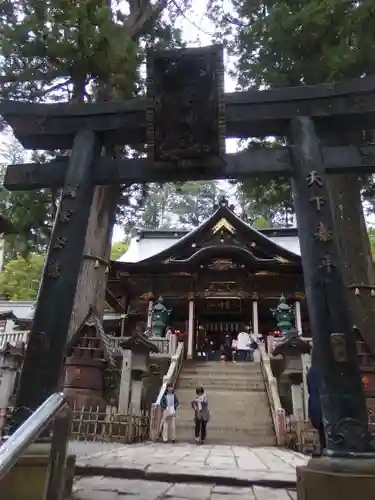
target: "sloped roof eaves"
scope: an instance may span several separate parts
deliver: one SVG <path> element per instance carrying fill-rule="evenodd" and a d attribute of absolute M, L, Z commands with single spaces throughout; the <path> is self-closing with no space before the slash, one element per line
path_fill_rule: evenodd
<path fill-rule="evenodd" d="M 122 263 L 127 267 L 132 264 L 136 267 L 142 267 L 154 264 L 176 252 L 183 248 L 186 242 L 196 239 L 197 235 L 213 224 L 221 218 L 225 217 L 230 222 L 247 233 L 251 233 L 251 238 L 261 244 L 276 247 L 277 253 L 281 257 L 291 261 L 293 263 L 300 265 L 300 256 L 297 254 L 279 245 L 275 242 L 274 238 L 270 238 L 260 232 L 239 218 L 230 210 L 225 206 L 221 206 L 214 212 L 210 218 L 206 220 L 193 230 L 181 238 L 171 244 L 170 239 L 164 242 L 168 245 L 160 251 L 140 260 L 123 260 Z M 273 236 L 277 230 L 272 230 Z M 116 265 L 115 267 L 125 267 Z M 120 264 L 121 260 L 116 262 Z"/>
<path fill-rule="evenodd" d="M 159 260 L 168 257 L 169 254 L 183 247 L 189 239 L 194 239 L 197 234 L 198 234 L 211 224 L 212 221 L 216 218 L 222 207 L 219 207 L 213 214 L 211 217 L 203 222 L 197 227 L 190 232 L 185 235 L 160 252 L 140 261 L 132 262 L 132 264 L 139 264 L 146 265 L 154 263 Z M 122 261 L 116 261 L 119 263 Z M 127 264 L 131 264 L 129 261 Z"/>

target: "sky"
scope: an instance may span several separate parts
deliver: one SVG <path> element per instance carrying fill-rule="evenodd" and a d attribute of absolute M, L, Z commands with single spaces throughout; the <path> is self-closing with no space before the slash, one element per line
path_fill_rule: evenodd
<path fill-rule="evenodd" d="M 193 0 L 193 6 L 190 10 L 186 12 L 185 16 L 181 16 L 180 20 L 176 23 L 176 27 L 181 28 L 183 33 L 183 38 L 189 46 L 206 46 L 212 43 L 212 35 L 215 29 L 212 23 L 205 14 L 207 0 Z M 235 90 L 236 82 L 230 77 L 227 71 L 225 73 L 225 92 L 231 92 Z M 226 149 L 227 153 L 234 153 L 237 149 L 237 139 L 231 138 L 226 140 Z M 113 242 L 124 240 L 125 235 L 121 227 L 115 226 L 113 233 Z M 226 190 L 230 189 L 229 184 L 225 181 L 219 181 L 221 187 Z M 230 61 L 224 52 L 224 63 L 225 67 L 230 67 Z"/>

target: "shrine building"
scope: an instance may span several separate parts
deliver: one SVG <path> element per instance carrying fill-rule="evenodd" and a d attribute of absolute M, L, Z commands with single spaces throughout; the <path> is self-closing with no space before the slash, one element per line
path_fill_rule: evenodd
<path fill-rule="evenodd" d="M 266 334 L 275 329 L 275 319 L 271 311 L 277 307 L 281 295 L 285 296 L 288 303 L 294 308 L 296 328 L 306 336 L 310 336 L 298 236 L 296 228 L 256 230 L 236 216 L 225 200 L 221 200 L 220 205 L 206 221 L 192 231 L 178 230 L 141 230 L 131 241 L 127 252 L 115 262 L 111 263 L 107 297 L 112 297 L 112 308 L 116 302 L 132 312 L 128 319 L 133 323 L 128 326 L 141 331 L 151 326 L 151 315 L 154 304 L 158 297 L 162 297 L 167 308 L 171 310 L 170 325 L 184 334 L 187 357 L 194 358 L 203 339 L 207 338 L 216 344 L 220 344 L 225 334 L 234 335 L 247 325 L 256 333 Z"/>

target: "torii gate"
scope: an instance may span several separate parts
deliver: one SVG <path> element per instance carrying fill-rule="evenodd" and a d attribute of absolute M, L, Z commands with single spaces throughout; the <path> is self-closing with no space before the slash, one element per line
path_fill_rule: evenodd
<path fill-rule="evenodd" d="M 68 329 L 82 256 L 85 234 L 95 185 L 176 181 L 222 178 L 242 178 L 267 172 L 291 176 L 297 217 L 307 301 L 321 381 L 320 386 L 330 468 L 336 457 L 344 457 L 347 469 L 353 456 L 362 459 L 373 457 L 374 447 L 368 430 L 367 413 L 358 364 L 355 338 L 347 300 L 330 198 L 325 175 L 337 172 L 375 172 L 375 147 L 321 147 L 319 139 L 332 130 L 336 133 L 375 128 L 375 76 L 343 83 L 223 94 L 223 68 L 221 47 L 203 48 L 152 54 L 148 67 L 148 97 L 119 103 L 77 104 L 33 104 L 7 101 L 0 104 L 0 112 L 11 127 L 19 141 L 28 149 L 72 149 L 70 158 L 43 164 L 12 165 L 7 168 L 5 185 L 9 190 L 64 186 L 50 245 L 21 378 L 13 429 L 17 428 L 29 414 L 24 408 L 35 409 L 58 387 Z M 224 156 L 224 137 L 260 137 L 266 135 L 287 136 L 289 147 Z M 104 144 L 126 145 L 148 143 L 148 159 L 124 160 L 103 158 L 99 153 Z M 316 498 L 306 470 L 300 478 L 310 489 L 303 498 Z"/>

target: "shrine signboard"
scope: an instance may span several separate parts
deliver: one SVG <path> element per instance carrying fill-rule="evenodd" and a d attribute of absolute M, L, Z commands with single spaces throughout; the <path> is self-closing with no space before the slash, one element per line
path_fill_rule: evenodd
<path fill-rule="evenodd" d="M 196 165 L 213 165 L 224 162 L 225 150 L 224 77 L 222 46 L 151 53 L 148 58 L 147 73 L 147 93 L 152 102 L 147 111 L 147 129 L 148 155 L 157 169 L 158 163 L 172 163 L 177 168 L 182 167 L 187 168 Z"/>

